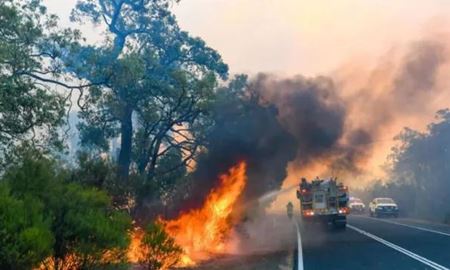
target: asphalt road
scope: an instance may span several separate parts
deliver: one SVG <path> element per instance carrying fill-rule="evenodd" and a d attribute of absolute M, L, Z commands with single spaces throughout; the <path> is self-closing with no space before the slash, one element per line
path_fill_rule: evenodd
<path fill-rule="evenodd" d="M 349 227 L 344 231 L 338 232 L 323 228 L 316 228 L 312 230 L 303 232 L 301 236 L 303 264 L 304 270 L 343 269 L 392 269 L 399 270 L 406 269 L 410 270 L 415 269 L 450 269 L 450 226 L 438 225 L 402 219 L 395 219 L 391 218 L 377 219 L 364 216 L 349 216 L 348 221 Z M 298 269 L 298 265 L 294 266 Z"/>
<path fill-rule="evenodd" d="M 412 270 L 427 269 L 450 270 L 450 226 L 428 223 L 414 220 L 391 218 L 371 218 L 367 216 L 348 216 L 348 228 L 342 232 L 317 226 L 306 231 L 299 230 L 300 234 L 298 237 L 295 223 L 284 216 L 276 216 L 271 218 L 276 222 L 269 222 L 272 227 L 265 227 L 257 234 L 261 241 L 257 245 L 263 247 L 266 240 L 278 238 L 287 244 L 276 250 L 249 255 L 229 256 L 214 259 L 200 266 L 192 269 L 199 270 L 318 270 L 370 270 L 374 269 L 401 270 Z M 298 242 L 299 237 L 301 245 L 297 250 Z M 288 236 L 284 234 L 280 238 L 280 232 L 285 232 Z"/>

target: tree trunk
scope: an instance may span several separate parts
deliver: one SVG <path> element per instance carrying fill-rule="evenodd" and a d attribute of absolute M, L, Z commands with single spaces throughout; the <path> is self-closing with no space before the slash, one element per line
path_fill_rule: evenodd
<path fill-rule="evenodd" d="M 119 156 L 118 161 L 118 176 L 120 180 L 126 181 L 128 180 L 130 164 L 131 163 L 132 143 L 133 132 L 132 119 L 132 109 L 128 106 L 127 106 L 121 121 L 121 143 Z"/>
<path fill-rule="evenodd" d="M 150 163 L 147 174 L 147 181 L 150 181 L 155 175 L 155 169 L 157 161 L 160 148 L 161 147 L 162 135 L 158 135 L 155 143 L 153 151 L 151 154 L 149 162 L 151 162 Z"/>

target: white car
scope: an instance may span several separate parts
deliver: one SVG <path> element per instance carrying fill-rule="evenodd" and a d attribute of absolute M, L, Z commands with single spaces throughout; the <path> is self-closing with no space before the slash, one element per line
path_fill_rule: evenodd
<path fill-rule="evenodd" d="M 375 198 L 371 203 L 370 201 L 369 208 L 370 216 L 380 217 L 383 216 L 389 216 L 398 217 L 399 211 L 398 205 L 395 202 L 392 198 Z"/>
<path fill-rule="evenodd" d="M 353 213 L 364 213 L 365 211 L 365 207 L 366 207 L 364 203 L 363 203 L 361 199 L 355 197 L 351 197 L 349 200 L 348 207 L 350 208 L 350 212 Z"/>

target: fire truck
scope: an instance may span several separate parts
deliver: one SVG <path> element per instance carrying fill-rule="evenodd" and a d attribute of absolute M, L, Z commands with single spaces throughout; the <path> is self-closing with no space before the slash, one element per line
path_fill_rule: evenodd
<path fill-rule="evenodd" d="M 337 178 L 323 179 L 316 178 L 316 179 L 309 181 L 304 178 L 302 178 L 297 191 L 297 197 L 300 201 L 300 208 L 302 220 L 302 224 L 305 228 L 311 224 L 317 223 L 326 224 L 338 229 L 346 229 L 346 218 L 349 213 L 348 202 L 348 188 L 341 183 L 337 183 Z"/>

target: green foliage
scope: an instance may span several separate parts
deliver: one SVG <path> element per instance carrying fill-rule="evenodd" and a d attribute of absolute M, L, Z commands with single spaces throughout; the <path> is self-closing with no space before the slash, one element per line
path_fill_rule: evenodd
<path fill-rule="evenodd" d="M 182 253 L 182 249 L 176 244 L 173 238 L 172 238 L 166 233 L 162 224 L 156 222 L 148 225 L 146 229 L 142 244 L 144 252 L 142 261 L 140 262 L 146 265 L 147 269 L 152 270 L 165 269 L 169 269 L 179 262 L 179 260 Z"/>
<path fill-rule="evenodd" d="M 87 18 L 97 24 L 104 23 L 108 30 L 109 38 L 101 48 L 81 47 L 76 55 L 77 71 L 79 76 L 91 81 L 106 81 L 106 83 L 92 87 L 85 97 L 81 116 L 84 121 L 80 126 L 83 144 L 91 147 L 96 146 L 102 149 L 107 149 L 107 139 L 120 136 L 121 144 L 118 165 L 119 177 L 128 179 L 129 167 L 134 164 L 143 179 L 149 180 L 155 177 L 159 161 L 171 148 L 181 149 L 188 155 L 180 162 L 183 166 L 196 155 L 200 142 L 197 135 L 197 128 L 207 115 L 208 107 L 214 96 L 214 89 L 219 78 L 226 78 L 228 69 L 217 52 L 207 46 L 203 40 L 193 37 L 180 29 L 173 14 L 169 11 L 169 0 L 121 1 L 120 6 L 109 0 L 86 0 L 78 2 L 77 7 L 73 12 L 72 20 L 81 21 Z"/>
<path fill-rule="evenodd" d="M 64 114 L 65 98 L 50 89 L 49 83 L 66 85 L 59 81 L 64 73 L 60 59 L 62 52 L 68 49 L 79 37 L 79 33 L 75 31 L 57 29 L 57 16 L 47 14 L 46 9 L 39 0 L 5 0 L 0 2 L 0 138 L 0 149 L 3 160 L 13 154 L 9 151 L 22 142 L 31 145 L 60 147 L 56 128 L 61 125 Z"/>
<path fill-rule="evenodd" d="M 54 240 L 50 230 L 49 222 L 45 221 L 42 211 L 43 205 L 38 201 L 30 197 L 22 199 L 15 198 L 11 195 L 8 187 L 3 182 L 0 185 L 0 269 L 13 270 L 30 269 L 51 254 L 51 250 Z"/>
<path fill-rule="evenodd" d="M 106 193 L 92 188 L 87 188 L 75 183 L 66 182 L 65 179 L 69 174 L 59 168 L 52 162 L 42 157 L 37 160 L 26 156 L 20 165 L 12 168 L 5 174 L 4 181 L 9 185 L 11 195 L 20 200 L 28 201 L 33 200 L 32 206 L 27 206 L 26 212 L 33 213 L 32 209 L 38 205 L 42 206 L 38 212 L 49 222 L 47 227 L 50 231 L 49 240 L 52 245 L 52 256 L 43 263 L 56 269 L 98 269 L 105 266 L 121 264 L 125 259 L 124 254 L 129 242 L 127 231 L 130 227 L 130 218 L 126 214 L 113 209 L 109 198 Z M 45 257 L 40 256 L 40 261 L 44 261 Z"/>
<path fill-rule="evenodd" d="M 155 170 L 155 177 L 146 181 L 141 181 L 137 183 L 139 187 L 136 194 L 139 201 L 143 199 L 153 199 L 157 198 L 163 200 L 165 203 L 170 205 L 174 196 L 179 196 L 176 192 L 178 188 L 183 187 L 182 182 L 187 178 L 187 170 L 183 163 L 183 157 L 181 151 L 175 148 L 172 148 L 161 157 Z"/>
<path fill-rule="evenodd" d="M 115 164 L 109 158 L 103 157 L 103 158 L 97 155 L 91 155 L 85 152 L 81 152 L 78 156 L 78 167 L 71 171 L 71 181 L 90 187 L 94 187 L 98 189 L 106 191 L 110 196 L 117 196 L 129 192 L 129 187 L 122 185 L 117 179 L 115 172 Z"/>
<path fill-rule="evenodd" d="M 79 268 L 92 269 L 107 264 L 116 262 L 117 257 L 111 262 L 103 260 L 105 255 L 113 249 L 119 254 L 123 254 L 128 245 L 128 238 L 126 232 L 130 225 L 130 219 L 126 214 L 108 209 L 110 206 L 110 201 L 106 194 L 92 189 L 87 189 L 75 184 L 68 184 L 64 189 L 62 195 L 64 199 L 59 204 L 53 206 L 53 216 L 54 218 L 53 229 L 56 241 L 55 246 L 55 261 L 61 265 L 74 264 Z M 76 258 L 72 257 L 68 260 L 67 255 L 75 254 Z"/>

